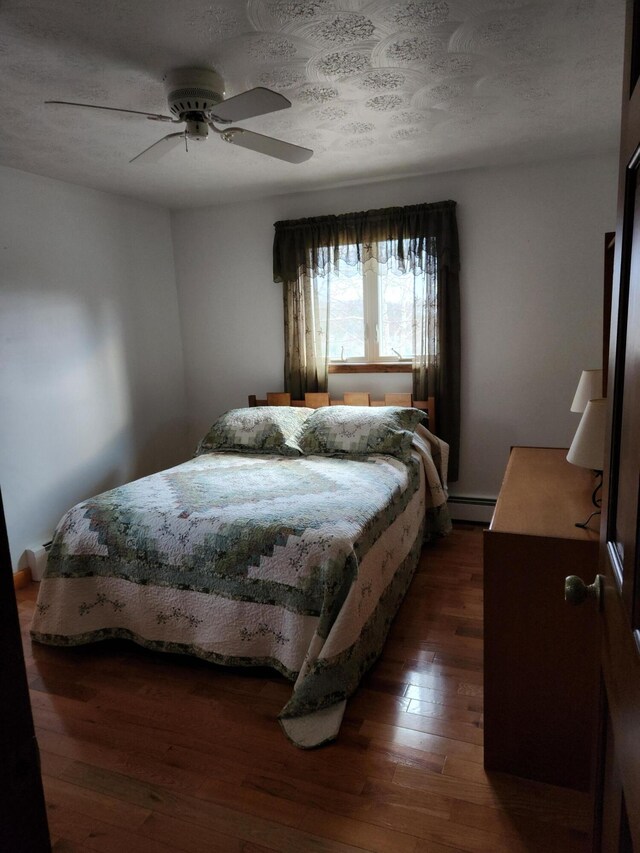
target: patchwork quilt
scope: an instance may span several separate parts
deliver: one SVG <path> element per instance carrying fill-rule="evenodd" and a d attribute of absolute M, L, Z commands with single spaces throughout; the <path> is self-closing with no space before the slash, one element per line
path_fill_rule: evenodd
<path fill-rule="evenodd" d="M 62 646 L 84 644 L 108 638 L 125 638 L 152 649 L 195 655 L 218 664 L 271 666 L 295 683 L 292 695 L 279 717 L 286 734 L 299 747 L 314 747 L 336 737 L 348 697 L 380 653 L 391 622 L 411 580 L 425 535 L 449 532 L 442 458 L 442 442 L 421 439 L 407 464 L 387 454 L 356 458 L 300 457 L 207 452 L 186 463 L 110 491 L 77 505 L 64 516 L 55 534 L 32 625 L 32 636 L 38 642 Z"/>

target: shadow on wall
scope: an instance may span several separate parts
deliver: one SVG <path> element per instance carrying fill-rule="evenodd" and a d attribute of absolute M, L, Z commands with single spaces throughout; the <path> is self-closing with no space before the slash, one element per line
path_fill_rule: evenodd
<path fill-rule="evenodd" d="M 32 495 L 26 510 L 32 519 L 43 519 L 42 533 L 24 546 L 43 545 L 52 538 L 54 530 L 64 514 L 76 504 L 110 490 L 130 481 L 186 460 L 187 455 L 158 469 L 150 466 L 150 458 L 145 460 L 144 447 L 141 453 L 136 455 L 134 471 L 130 471 L 128 465 L 113 464 L 130 456 L 126 433 L 121 433 L 100 449 L 96 448 L 92 461 L 68 471 L 46 490 Z M 149 457 L 156 458 L 159 450 L 174 455 L 176 446 L 182 433 L 182 426 L 158 431 L 149 442 Z M 18 569 L 26 567 L 24 548 L 18 561 Z"/>
<path fill-rule="evenodd" d="M 172 467 L 193 457 L 198 442 L 191 444 L 185 437 L 185 417 L 177 417 L 172 422 L 166 423 L 148 432 L 144 441 L 137 446 L 135 466 L 130 479 L 136 479 L 166 468 Z"/>
<path fill-rule="evenodd" d="M 120 312 L 118 329 L 121 366 L 126 388 L 133 453 L 130 477 L 139 477 L 172 466 L 188 458 L 192 452 L 187 437 L 186 397 L 183 352 L 174 277 L 148 280 L 149 269 L 155 259 L 141 252 L 137 234 L 129 234 L 127 250 L 121 259 L 118 274 L 121 289 L 126 292 L 126 309 Z"/>
<path fill-rule="evenodd" d="M 135 317 L 127 317 L 118 300 L 47 291 L 4 292 L 0 324 L 0 356 L 5 366 L 0 377 L 0 467 L 14 567 L 25 548 L 47 541 L 63 513 L 77 502 L 127 481 L 183 460 L 187 456 L 184 438 L 184 411 L 175 411 L 182 403 L 183 386 L 165 380 L 162 368 L 163 356 L 158 357 L 143 335 L 135 335 Z M 164 341 L 158 340 L 155 348 L 160 350 Z"/>

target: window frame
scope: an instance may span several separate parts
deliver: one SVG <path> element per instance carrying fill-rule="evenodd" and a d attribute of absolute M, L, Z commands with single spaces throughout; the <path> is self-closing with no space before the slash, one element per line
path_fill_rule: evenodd
<path fill-rule="evenodd" d="M 380 326 L 381 322 L 380 305 L 380 277 L 379 272 L 380 266 L 369 246 L 365 245 L 361 273 L 363 300 L 364 340 L 364 356 L 354 356 L 343 359 L 337 358 L 328 358 L 329 371 L 333 373 L 346 372 L 357 372 L 352 370 L 343 370 L 335 369 L 343 365 L 377 365 L 381 366 L 394 365 L 403 366 L 396 372 L 409 372 L 404 368 L 413 364 L 415 355 L 406 356 L 380 355 Z"/>

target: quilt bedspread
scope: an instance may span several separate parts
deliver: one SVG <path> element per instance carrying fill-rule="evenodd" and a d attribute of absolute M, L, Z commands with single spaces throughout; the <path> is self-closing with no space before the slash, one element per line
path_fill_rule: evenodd
<path fill-rule="evenodd" d="M 428 489 L 421 457 L 415 451 L 408 465 L 390 456 L 347 459 L 206 453 L 186 463 L 113 490 L 77 505 L 64 516 L 55 534 L 32 625 L 34 640 L 55 645 L 76 645 L 108 638 L 127 638 L 152 649 L 191 654 L 221 664 L 271 666 L 295 682 L 292 697 L 279 716 L 286 733 L 299 747 L 315 746 L 336 736 L 347 699 L 381 650 L 389 626 L 412 577 L 423 540 Z"/>

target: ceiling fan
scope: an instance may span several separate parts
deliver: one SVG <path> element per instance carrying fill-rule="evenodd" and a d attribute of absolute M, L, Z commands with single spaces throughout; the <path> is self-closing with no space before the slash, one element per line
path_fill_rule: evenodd
<path fill-rule="evenodd" d="M 165 80 L 170 116 L 114 107 L 62 101 L 45 101 L 46 104 L 65 105 L 141 115 L 150 120 L 186 125 L 184 130 L 166 135 L 134 157 L 130 162 L 155 162 L 175 147 L 183 143 L 187 149 L 189 142 L 202 142 L 208 138 L 211 128 L 223 141 L 291 163 L 302 163 L 312 156 L 313 150 L 238 127 L 223 127 L 228 124 L 290 107 L 292 103 L 278 92 L 262 87 L 253 88 L 224 101 L 224 86 L 222 78 L 214 70 L 183 68 L 169 73 Z"/>

